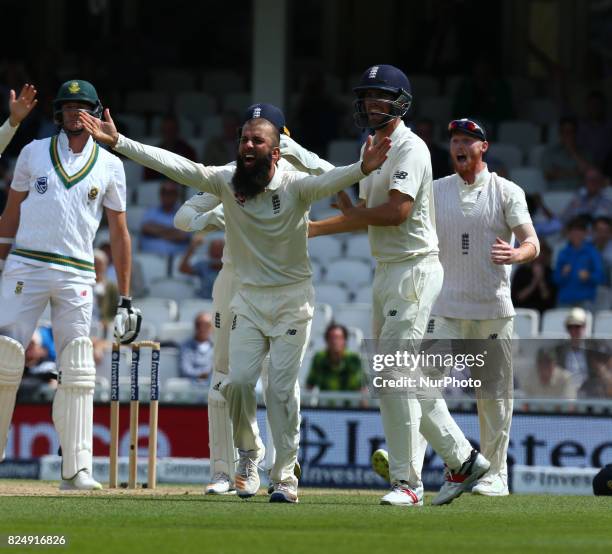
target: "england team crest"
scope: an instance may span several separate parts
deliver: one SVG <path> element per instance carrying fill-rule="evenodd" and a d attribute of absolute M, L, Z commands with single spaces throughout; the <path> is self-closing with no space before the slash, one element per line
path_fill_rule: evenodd
<path fill-rule="evenodd" d="M 37 191 L 39 194 L 43 194 L 47 191 L 48 187 L 48 182 L 47 177 L 41 177 L 37 178 L 35 186 Z"/>

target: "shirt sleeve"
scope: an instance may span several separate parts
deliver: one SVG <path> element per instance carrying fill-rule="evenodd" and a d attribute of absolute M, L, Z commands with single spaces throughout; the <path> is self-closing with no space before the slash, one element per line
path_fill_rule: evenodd
<path fill-rule="evenodd" d="M 177 182 L 220 197 L 223 185 L 222 179 L 218 178 L 219 173 L 228 169 L 223 167 L 207 167 L 179 155 L 160 148 L 147 145 L 132 140 L 120 134 L 114 150 L 134 161 L 156 171 Z"/>
<path fill-rule="evenodd" d="M 19 126 L 12 127 L 8 118 L 0 128 L 0 154 L 2 154 L 14 136 Z"/>
<path fill-rule="evenodd" d="M 189 232 L 204 230 L 209 231 L 225 229 L 225 224 L 223 208 L 220 204 L 220 200 L 215 196 L 208 193 L 200 192 L 185 202 L 177 212 L 174 219 L 174 223 L 176 227 L 184 231 Z"/>
<path fill-rule="evenodd" d="M 405 142 L 400 144 L 394 156 L 389 160 L 391 163 L 391 181 L 389 186 L 389 190 L 396 190 L 415 199 L 423 182 L 432 178 L 431 161 L 430 154 L 426 147 L 422 148 Z"/>
<path fill-rule="evenodd" d="M 123 164 L 120 159 L 113 155 L 109 163 L 110 169 L 110 179 L 103 202 L 104 207 L 120 212 L 126 211 L 126 178 Z"/>
<path fill-rule="evenodd" d="M 300 171 L 313 175 L 319 175 L 329 171 L 335 167 L 332 164 L 321 158 L 316 154 L 306 149 L 294 140 L 288 136 L 283 134 L 280 140 L 281 156 Z"/>
<path fill-rule="evenodd" d="M 13 179 L 11 184 L 11 188 L 16 191 L 25 192 L 29 191 L 32 177 L 29 165 L 30 152 L 32 142 L 22 149 L 17 159 L 13 174 Z"/>
<path fill-rule="evenodd" d="M 508 226 L 512 229 L 520 225 L 532 223 L 531 217 L 529 213 L 524 191 L 520 187 L 515 184 L 510 182 L 505 182 L 503 189 L 504 192 L 503 197 L 505 220 Z"/>
<path fill-rule="evenodd" d="M 349 166 L 339 167 L 318 176 L 306 176 L 302 173 L 294 172 L 285 172 L 285 179 L 295 179 L 291 186 L 296 188 L 299 196 L 304 202 L 310 204 L 316 201 L 330 196 L 348 187 L 366 177 L 361 170 L 361 162 L 357 162 Z"/>

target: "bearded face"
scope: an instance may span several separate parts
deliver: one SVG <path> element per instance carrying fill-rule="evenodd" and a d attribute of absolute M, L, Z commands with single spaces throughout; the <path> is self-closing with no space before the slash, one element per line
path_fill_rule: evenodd
<path fill-rule="evenodd" d="M 270 171 L 273 163 L 272 154 L 270 151 L 269 153 L 251 157 L 246 160 L 238 154 L 236 161 L 236 169 L 232 181 L 232 185 L 237 196 L 248 200 L 253 198 L 264 191 L 270 180 Z"/>

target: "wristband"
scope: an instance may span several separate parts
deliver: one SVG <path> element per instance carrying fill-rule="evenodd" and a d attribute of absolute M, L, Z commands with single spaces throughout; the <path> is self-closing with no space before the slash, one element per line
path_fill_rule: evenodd
<path fill-rule="evenodd" d="M 132 298 L 128 296 L 119 296 L 118 307 L 121 308 L 131 309 L 131 304 Z"/>

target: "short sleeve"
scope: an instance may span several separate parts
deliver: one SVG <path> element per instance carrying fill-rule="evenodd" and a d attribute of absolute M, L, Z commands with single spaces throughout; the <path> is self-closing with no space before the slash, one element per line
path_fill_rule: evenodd
<path fill-rule="evenodd" d="M 397 190 L 402 193 L 408 195 L 415 199 L 421 186 L 427 179 L 431 180 L 432 175 L 430 154 L 426 147 L 422 148 L 417 144 L 416 145 L 407 142 L 400 144 L 392 160 L 391 179 L 389 190 Z"/>
<path fill-rule="evenodd" d="M 104 207 L 120 212 L 126 211 L 126 179 L 123 164 L 118 157 L 112 156 L 109 162 L 109 181 L 103 203 Z"/>
<path fill-rule="evenodd" d="M 14 171 L 11 186 L 12 189 L 20 192 L 25 192 L 29 191 L 32 179 L 29 161 L 32 146 L 32 142 L 23 148 L 20 153 L 17 160 Z"/>
<path fill-rule="evenodd" d="M 518 186 L 511 182 L 504 182 L 504 193 L 503 198 L 505 219 L 508 226 L 512 229 L 520 225 L 532 223 L 531 217 L 529 213 L 524 191 Z"/>

